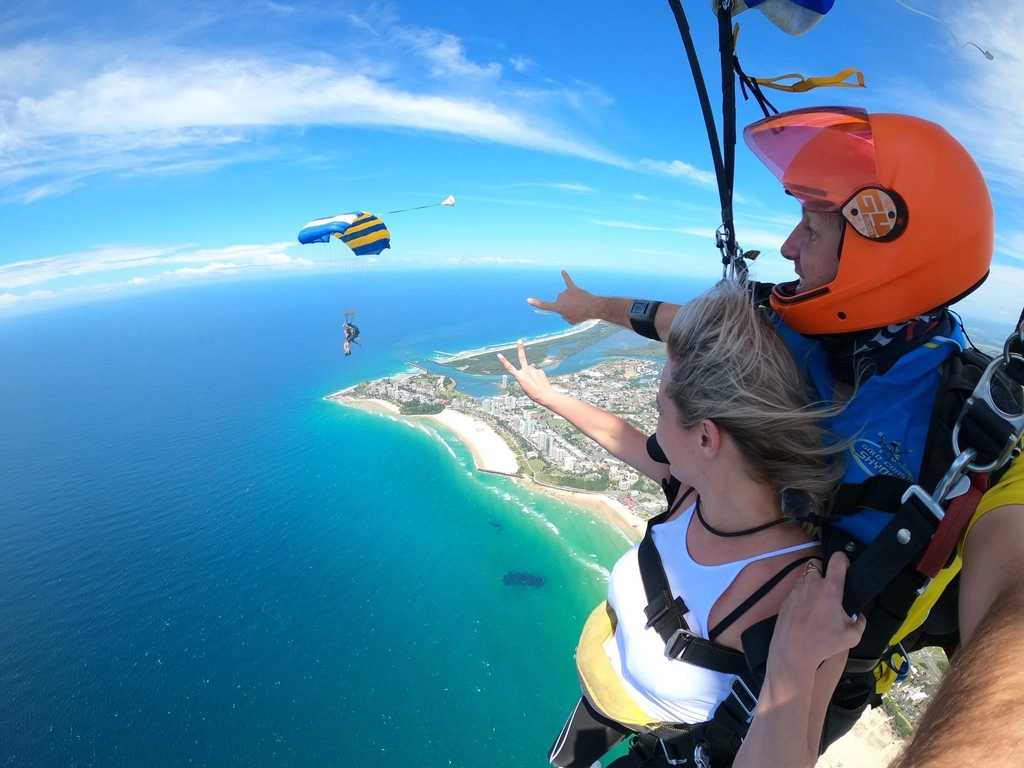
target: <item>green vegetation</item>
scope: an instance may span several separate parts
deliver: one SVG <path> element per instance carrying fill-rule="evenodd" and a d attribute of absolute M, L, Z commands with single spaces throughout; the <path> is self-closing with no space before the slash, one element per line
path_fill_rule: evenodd
<path fill-rule="evenodd" d="M 555 485 L 590 491 L 604 491 L 608 489 L 609 481 L 607 471 L 592 473 L 583 477 L 566 474 L 559 469 L 551 469 L 538 476 L 540 481 Z"/>
<path fill-rule="evenodd" d="M 628 351 L 628 356 L 633 357 L 638 357 L 659 358 L 663 359 L 667 357 L 666 346 L 664 342 L 657 342 L 652 340 L 640 347 L 627 350 L 617 349 L 608 349 L 602 353 L 607 356 L 624 356 Z"/>
<path fill-rule="evenodd" d="M 577 353 L 614 334 L 623 329 L 611 324 L 602 322 L 593 327 L 554 339 L 528 342 L 525 347 L 526 358 L 530 364 L 540 366 L 543 362 L 548 366 Z M 517 344 L 511 343 L 504 347 L 467 357 L 461 357 L 449 362 L 443 359 L 432 361 L 440 365 L 474 375 L 487 376 L 496 376 L 507 373 L 496 357 L 499 352 L 512 362 L 518 362 Z M 549 354 L 552 349 L 556 350 L 554 354 Z"/>
<path fill-rule="evenodd" d="M 421 401 L 414 401 L 400 404 L 400 412 L 404 415 L 432 415 L 441 413 L 445 406 L 443 403 L 425 403 Z"/>
<path fill-rule="evenodd" d="M 913 731 L 913 727 L 899 706 L 889 695 L 883 696 L 882 705 L 884 710 L 890 716 L 894 728 L 899 736 L 903 738 L 909 737 Z"/>

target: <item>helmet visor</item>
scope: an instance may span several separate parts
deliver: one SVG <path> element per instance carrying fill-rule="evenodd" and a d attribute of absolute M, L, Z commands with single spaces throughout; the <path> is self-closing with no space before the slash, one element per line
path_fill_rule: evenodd
<path fill-rule="evenodd" d="M 818 212 L 839 212 L 855 193 L 866 187 L 881 187 L 878 177 L 874 142 L 868 113 L 860 108 L 837 107 L 814 107 L 782 113 L 754 123 L 744 130 L 744 139 L 752 151 L 782 183 L 787 192 L 797 198 L 806 209 Z"/>

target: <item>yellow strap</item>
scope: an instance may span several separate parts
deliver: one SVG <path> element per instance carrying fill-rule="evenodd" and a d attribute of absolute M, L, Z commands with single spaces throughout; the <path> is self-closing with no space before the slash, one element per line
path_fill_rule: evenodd
<path fill-rule="evenodd" d="M 801 74 L 793 73 L 771 78 L 753 78 L 759 85 L 779 91 L 803 93 L 819 87 L 841 87 L 864 88 L 865 84 L 863 73 L 853 68 L 848 68 L 832 76 L 804 78 Z M 796 82 L 789 84 L 781 83 L 780 81 L 796 78 Z M 855 76 L 856 82 L 846 82 L 851 76 Z"/>

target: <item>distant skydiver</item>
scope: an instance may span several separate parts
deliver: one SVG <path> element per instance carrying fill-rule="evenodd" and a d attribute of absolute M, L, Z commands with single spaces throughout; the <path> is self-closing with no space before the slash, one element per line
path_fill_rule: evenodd
<path fill-rule="evenodd" d="M 358 327 L 349 320 L 346 321 L 343 327 L 345 335 L 344 347 L 345 356 L 349 356 L 351 353 L 351 343 L 355 343 L 361 346 L 361 344 L 357 341 L 360 331 Z"/>

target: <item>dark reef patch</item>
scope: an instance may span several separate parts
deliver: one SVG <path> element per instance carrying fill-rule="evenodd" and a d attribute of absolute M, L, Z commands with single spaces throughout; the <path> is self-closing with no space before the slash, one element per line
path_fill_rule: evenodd
<path fill-rule="evenodd" d="M 547 582 L 543 577 L 525 572 L 507 572 L 504 576 L 504 583 L 507 585 L 520 585 L 534 587 L 541 587 Z"/>

